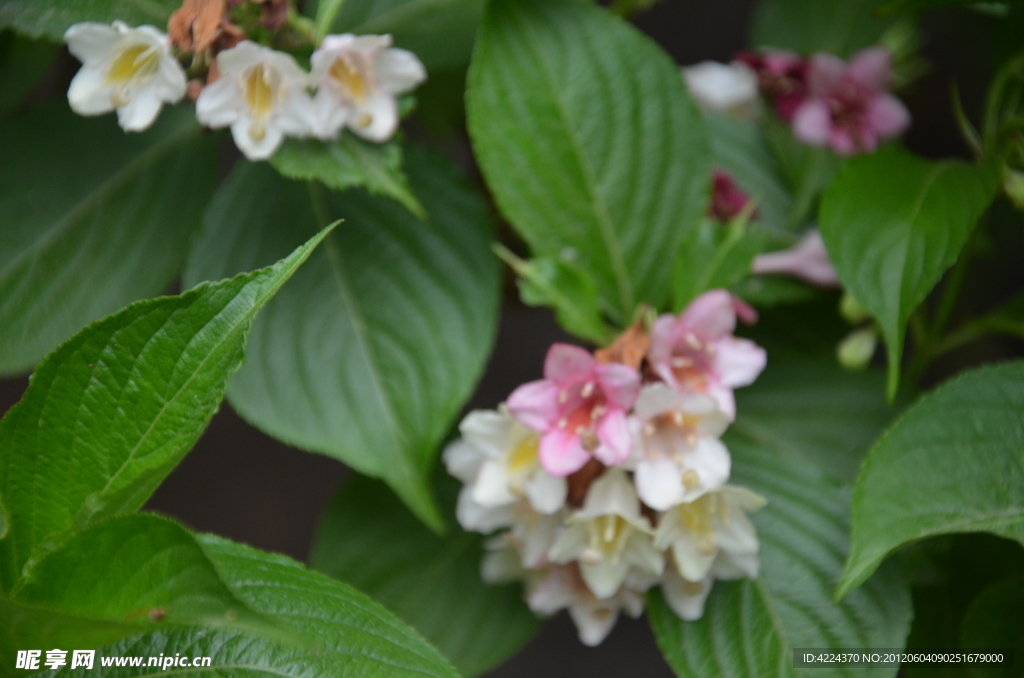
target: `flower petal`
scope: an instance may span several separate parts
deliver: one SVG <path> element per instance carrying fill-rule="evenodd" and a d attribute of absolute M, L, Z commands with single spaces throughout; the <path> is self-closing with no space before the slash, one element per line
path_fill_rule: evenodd
<path fill-rule="evenodd" d="M 544 374 L 545 378 L 562 386 L 582 383 L 592 378 L 597 363 L 594 357 L 587 351 L 577 346 L 561 343 L 555 343 L 550 348 L 546 356 L 544 367 Z"/>
<path fill-rule="evenodd" d="M 868 112 L 871 128 L 882 138 L 888 139 L 900 135 L 909 127 L 911 120 L 909 112 L 903 103 L 896 97 L 890 94 L 885 94 L 877 97 L 873 100 Z"/>
<path fill-rule="evenodd" d="M 585 645 L 592 647 L 599 645 L 607 636 L 616 624 L 618 616 L 618 609 L 580 603 L 570 605 L 569 614 L 577 628 L 579 640 Z"/>
<path fill-rule="evenodd" d="M 593 594 L 599 599 L 608 599 L 616 593 L 624 581 L 629 571 L 629 565 L 621 559 L 615 562 L 606 561 L 594 564 L 582 563 L 580 568 L 583 579 Z"/>
<path fill-rule="evenodd" d="M 274 124 L 265 124 L 262 137 L 252 134 L 253 121 L 246 115 L 236 120 L 231 126 L 232 135 L 236 145 L 243 154 L 251 161 L 265 160 L 273 155 L 283 141 L 284 135 Z"/>
<path fill-rule="evenodd" d="M 884 47 L 876 46 L 862 50 L 852 57 L 846 70 L 846 74 L 868 88 L 876 90 L 885 90 L 888 86 L 891 74 L 891 53 Z"/>
<path fill-rule="evenodd" d="M 684 474 L 689 471 L 696 473 L 697 483 L 685 489 L 680 501 L 685 502 L 692 502 L 708 492 L 717 491 L 728 481 L 731 467 L 731 457 L 725 445 L 719 439 L 703 437 L 698 439 L 694 449 L 684 456 L 682 465 Z"/>
<path fill-rule="evenodd" d="M 422 63 L 413 53 L 403 49 L 393 48 L 383 50 L 377 54 L 374 65 L 375 74 L 379 85 L 382 90 L 393 95 L 403 93 L 416 87 L 426 79 L 426 71 Z"/>
<path fill-rule="evenodd" d="M 513 503 L 517 499 L 509 492 L 509 477 L 503 464 L 489 459 L 481 465 L 479 472 L 472 486 L 474 502 L 486 507 L 495 507 Z"/>
<path fill-rule="evenodd" d="M 582 446 L 578 435 L 561 429 L 555 428 L 544 434 L 541 438 L 539 448 L 539 460 L 544 470 L 555 477 L 565 477 L 578 470 L 584 466 L 591 456 Z"/>
<path fill-rule="evenodd" d="M 526 484 L 525 489 L 526 495 L 535 511 L 544 514 L 553 514 L 564 506 L 567 496 L 568 485 L 565 478 L 555 477 L 542 470 L 537 470 Z"/>
<path fill-rule="evenodd" d="M 823 146 L 829 143 L 831 131 L 831 117 L 826 103 L 820 99 L 808 99 L 799 107 L 793 117 L 792 124 L 793 133 L 802 141 L 812 146 Z"/>
<path fill-rule="evenodd" d="M 126 105 L 119 107 L 117 111 L 119 124 L 125 131 L 143 131 L 152 125 L 160 111 L 163 104 L 152 87 L 143 90 L 134 92 Z"/>
<path fill-rule="evenodd" d="M 596 431 L 600 444 L 594 454 L 597 459 L 609 466 L 617 466 L 623 464 L 629 457 L 632 450 L 632 437 L 626 415 L 621 410 L 613 410 L 602 417 Z"/>
<path fill-rule="evenodd" d="M 658 511 L 665 511 L 681 502 L 684 490 L 681 479 L 680 471 L 674 461 L 664 458 L 653 459 L 641 461 L 637 466 L 635 477 L 636 484 L 639 497 L 645 504 Z"/>
<path fill-rule="evenodd" d="M 810 65 L 808 75 L 808 86 L 811 97 L 816 97 L 824 95 L 830 92 L 840 83 L 847 68 L 846 62 L 837 56 L 826 53 L 816 53 L 810 59 Z"/>
<path fill-rule="evenodd" d="M 680 317 L 680 322 L 676 330 L 676 340 L 680 339 L 683 332 L 693 332 L 703 339 L 713 339 L 732 334 L 736 325 L 736 314 L 732 296 L 728 291 L 721 289 L 715 289 L 704 293 L 693 300 Z"/>
<path fill-rule="evenodd" d="M 483 458 L 478 448 L 463 439 L 458 439 L 448 444 L 443 453 L 442 458 L 448 473 L 466 484 L 472 483 L 479 471 Z"/>
<path fill-rule="evenodd" d="M 598 381 L 608 401 L 612 406 L 625 410 L 632 408 L 640 391 L 641 380 L 638 372 L 629 366 L 617 363 L 596 366 L 595 370 Z"/>
<path fill-rule="evenodd" d="M 472 486 L 466 486 L 461 489 L 456 508 L 456 518 L 464 530 L 480 532 L 485 534 L 500 528 L 510 526 L 512 517 L 512 507 L 508 505 L 497 507 L 484 507 L 472 499 Z"/>
<path fill-rule="evenodd" d="M 513 417 L 526 426 L 539 431 L 545 431 L 553 427 L 559 418 L 558 397 L 560 389 L 558 385 L 548 380 L 540 380 L 519 386 L 507 399 L 506 404 Z"/>
<path fill-rule="evenodd" d="M 111 99 L 113 88 L 107 81 L 103 71 L 99 67 L 83 66 L 76 74 L 72 81 L 68 91 L 68 99 L 70 107 L 75 113 L 85 116 L 104 114 L 112 111 L 115 107 Z"/>
<path fill-rule="evenodd" d="M 709 577 L 696 582 L 685 581 L 676 573 L 670 569 L 666 573 L 662 586 L 666 601 L 674 612 L 685 621 L 696 621 L 702 617 L 706 601 L 714 581 Z"/>
<path fill-rule="evenodd" d="M 399 120 L 397 104 L 395 96 L 387 94 L 380 94 L 369 98 L 364 105 L 354 107 L 347 126 L 357 135 L 372 142 L 380 143 L 386 141 L 392 137 L 397 129 Z"/>
<path fill-rule="evenodd" d="M 767 358 L 766 353 L 763 349 L 750 340 L 728 337 L 717 342 L 716 348 L 715 371 L 722 384 L 733 388 L 746 386 L 754 382 L 765 367 Z"/>
<path fill-rule="evenodd" d="M 753 274 L 784 274 L 799 278 L 821 287 L 834 287 L 839 285 L 839 280 L 835 269 L 830 260 L 822 238 L 818 229 L 810 229 L 794 247 L 785 250 L 759 255 L 754 259 L 752 270 Z"/>

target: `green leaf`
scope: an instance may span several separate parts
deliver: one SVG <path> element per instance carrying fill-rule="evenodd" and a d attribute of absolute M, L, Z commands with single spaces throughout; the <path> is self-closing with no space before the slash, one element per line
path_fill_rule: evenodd
<path fill-rule="evenodd" d="M 339 195 L 285 180 L 263 165 L 241 164 L 226 181 L 207 214 L 205 229 L 196 243 L 186 273 L 186 284 L 218 277 L 274 260 L 329 218 L 343 217 L 346 221 L 261 316 L 249 340 L 249 361 L 231 383 L 227 397 L 244 418 L 269 434 L 299 448 L 336 457 L 365 474 L 384 479 L 423 520 L 438 530 L 442 526 L 427 481 L 438 447 L 479 376 L 493 341 L 499 300 L 499 267 L 488 246 L 492 233 L 486 206 L 441 158 L 410 147 L 406 164 L 412 186 L 431 216 L 430 222 L 420 221 L 391 200 L 375 199 L 356 189 Z"/>
<path fill-rule="evenodd" d="M 111 115 L 97 120 L 73 116 L 62 103 L 11 117 L 0 126 L 0 148 L 4 148 L 4 162 L 0 164 L 0 338 L 0 375 L 25 371 L 86 324 L 111 313 L 133 301 L 164 292 L 179 272 L 190 239 L 216 183 L 217 144 L 214 136 L 203 135 L 189 110 L 165 111 L 153 129 L 143 134 L 125 135 Z"/>
<path fill-rule="evenodd" d="M 50 67 L 57 50 L 56 46 L 47 42 L 30 40 L 7 31 L 0 31 L 0 115 L 15 108 L 32 90 L 39 82 Z"/>
<path fill-rule="evenodd" d="M 745 218 L 738 218 L 727 226 L 708 219 L 703 220 L 688 236 L 675 263 L 674 307 L 677 312 L 685 308 L 694 298 L 711 289 L 732 287 L 749 275 L 754 257 L 762 251 L 768 239 L 768 234 L 755 226 L 750 228 Z"/>
<path fill-rule="evenodd" d="M 1024 542 L 1024 361 L 969 371 L 923 397 L 896 421 L 870 452 L 857 480 L 853 506 L 853 547 L 837 595 L 843 595 L 864 580 L 889 553 L 903 545 L 921 538 L 942 534 L 983 531 Z"/>
<path fill-rule="evenodd" d="M 789 124 L 768 111 L 763 117 L 762 132 L 791 195 L 782 226 L 785 230 L 794 231 L 813 224 L 821 192 L 829 185 L 845 161 L 829 149 L 808 146 L 794 136 Z"/>
<path fill-rule="evenodd" d="M 351 477 L 336 497 L 320 525 L 311 558 L 312 567 L 355 586 L 399 615 L 446 655 L 465 677 L 476 676 L 494 667 L 518 650 L 538 630 L 540 622 L 524 604 L 520 585 L 495 586 L 483 583 L 480 573 L 483 536 L 454 528 L 443 538 L 427 530 L 382 484 L 361 476 Z M 459 485 L 446 475 L 440 493 L 446 517 L 453 515 Z"/>
<path fill-rule="evenodd" d="M 767 368 L 754 384 L 736 392 L 738 418 L 728 431 L 727 440 L 730 447 L 756 447 L 803 464 L 810 463 L 828 475 L 851 484 L 867 451 L 895 415 L 895 410 L 886 404 L 882 395 L 883 375 L 875 371 L 851 372 L 843 369 L 837 364 L 833 353 L 805 355 L 772 347 L 769 351 Z"/>
<path fill-rule="evenodd" d="M 712 161 L 703 118 L 684 87 L 678 68 L 657 46 L 631 26 L 590 3 L 567 0 L 497 0 L 489 5 L 471 66 L 467 99 L 470 130 L 477 158 L 500 209 L 530 246 L 534 257 L 571 257 L 575 266 L 596 283 L 602 312 L 619 325 L 628 324 L 641 301 L 662 309 L 668 306 L 672 283 L 672 263 L 688 231 L 694 228 L 706 210 Z"/>
<path fill-rule="evenodd" d="M 805 465 L 779 458 L 770 449 L 733 450 L 733 483 L 748 487 L 768 498 L 768 506 L 752 516 L 760 541 L 761 572 L 758 579 L 715 583 L 701 621 L 687 623 L 680 620 L 656 591 L 649 598 L 648 613 L 657 641 L 669 664 L 680 678 L 713 678 L 732 676 L 832 678 L 854 674 L 847 670 L 826 668 L 794 669 L 792 648 L 903 647 L 911 619 L 910 592 L 896 569 L 889 566 L 840 603 L 833 602 L 831 595 L 848 548 L 848 493 Z M 855 675 L 870 678 L 895 676 L 896 667 L 857 669 Z"/>
<path fill-rule="evenodd" d="M 820 210 L 821 231 L 831 259 L 845 288 L 870 311 L 881 327 L 889 352 L 889 399 L 895 395 L 899 380 L 905 326 L 911 315 L 956 258 L 977 221 L 994 197 L 997 177 L 986 168 L 957 161 L 928 162 L 894 146 L 879 152 L 851 160 L 825 193 Z"/>
<path fill-rule="evenodd" d="M 782 167 L 774 156 L 761 125 L 754 121 L 723 113 L 705 113 L 716 165 L 730 173 L 740 187 L 756 201 L 758 213 L 756 221 L 760 226 L 775 230 L 786 230 L 792 201 Z"/>
<path fill-rule="evenodd" d="M 45 37 L 56 42 L 62 42 L 64 33 L 72 24 L 89 21 L 107 23 L 119 20 L 131 26 L 149 24 L 163 30 L 170 16 L 181 4 L 180 0 L 5 0 L 0 5 L 0 27 L 11 27 L 20 32 L 35 37 Z"/>
<path fill-rule="evenodd" d="M 464 68 L 469 59 L 485 4 L 484 0 L 340 0 L 321 0 L 317 10 L 318 33 L 392 34 L 396 46 L 413 51 L 429 70 Z M 330 22 L 331 30 L 324 29 L 332 12 L 337 16 Z"/>
<path fill-rule="evenodd" d="M 805 54 L 816 52 L 829 52 L 845 58 L 860 49 L 876 44 L 893 22 L 876 17 L 874 10 L 881 0 L 844 0 L 840 2 L 822 2 L 818 0 L 766 0 L 758 4 L 753 23 L 752 41 L 755 46 L 782 48 Z"/>
<path fill-rule="evenodd" d="M 812 300 L 820 294 L 819 290 L 788 276 L 776 275 L 759 275 L 748 277 L 733 287 L 731 291 L 748 303 L 760 308 L 772 308 L 777 306 L 793 304 L 801 304 Z"/>
<path fill-rule="evenodd" d="M 327 143 L 311 139 L 289 139 L 269 161 L 285 177 L 303 180 L 317 180 L 333 190 L 341 191 L 354 186 L 365 186 L 371 193 L 392 197 L 420 218 L 426 218 L 425 210 L 410 189 L 407 178 L 402 170 L 402 148 L 396 141 L 380 145 L 362 141 L 349 134 L 344 134 L 339 140 Z"/>
<path fill-rule="evenodd" d="M 9 533 L 0 543 L 0 590 L 10 591 L 21 576 L 72 529 L 81 529 L 104 518 L 137 510 L 193 445 L 223 400 L 228 378 L 243 361 L 245 340 L 257 311 L 274 295 L 328 233 L 328 227 L 274 266 L 225 281 L 203 285 L 181 296 L 141 301 L 81 331 L 39 365 L 22 400 L 0 421 L 0 492 L 8 512 Z"/>
<path fill-rule="evenodd" d="M 1024 653 L 1024 576 L 1018 575 L 989 586 L 974 600 L 961 623 L 961 646 L 966 649 L 978 650 L 989 648 L 1013 651 L 1013 661 L 1002 665 L 969 665 L 970 676 L 977 678 L 1020 678 L 1019 666 L 1015 669 Z"/>
<path fill-rule="evenodd" d="M 156 516 L 143 514 L 114 518 L 76 534 L 57 550 L 42 558 L 12 595 L 19 602 L 97 619 L 135 623 L 135 632 L 146 630 L 155 623 L 148 616 L 151 610 L 159 609 L 164 613 L 161 623 L 201 623 L 207 625 L 226 625 L 241 618 L 251 623 L 259 619 L 235 599 L 220 580 L 218 573 L 190 533 L 175 522 Z"/>
<path fill-rule="evenodd" d="M 311 571 L 283 556 L 268 554 L 209 535 L 194 537 L 233 596 L 252 610 L 304 641 L 300 643 L 276 640 L 238 629 L 184 628 L 169 627 L 130 637 L 98 650 L 95 665 L 99 669 L 102 657 L 149 657 L 185 655 L 211 658 L 211 668 L 176 667 L 172 673 L 179 676 L 221 676 L 238 677 L 267 676 L 303 678 L 347 678 L 352 676 L 425 677 L 457 678 L 456 672 L 440 654 L 410 628 L 377 603 L 347 585 Z M 112 677 L 167 675 L 163 669 L 143 666 L 104 669 L 102 675 Z M 89 678 L 93 671 L 67 668 L 45 675 Z"/>

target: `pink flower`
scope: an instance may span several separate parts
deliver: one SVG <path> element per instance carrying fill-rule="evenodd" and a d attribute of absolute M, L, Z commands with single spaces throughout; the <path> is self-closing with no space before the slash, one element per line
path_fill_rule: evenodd
<path fill-rule="evenodd" d="M 807 96 L 807 78 L 809 67 L 809 61 L 794 53 L 786 51 L 767 51 L 765 52 L 745 52 L 737 55 L 736 60 L 748 66 L 757 73 L 760 92 L 771 101 L 778 115 L 789 122 Z"/>
<path fill-rule="evenodd" d="M 848 64 L 837 57 L 827 54 L 816 54 L 811 58 L 808 76 L 808 97 L 795 113 L 792 122 L 794 134 L 808 144 L 818 146 L 830 145 L 836 152 L 845 155 L 873 151 L 881 141 L 898 136 L 910 125 L 910 114 L 900 100 L 886 91 L 891 74 L 890 53 L 883 47 L 874 47 L 862 51 L 855 55 Z"/>
<path fill-rule="evenodd" d="M 793 247 L 785 250 L 759 255 L 753 260 L 752 273 L 757 274 L 784 274 L 799 278 L 819 287 L 835 287 L 839 285 L 839 279 L 831 262 L 819 231 L 813 228 Z"/>
<path fill-rule="evenodd" d="M 712 219 L 722 221 L 728 221 L 738 216 L 749 202 L 750 198 L 736 183 L 731 174 L 722 170 L 715 170 L 713 178 L 711 203 L 707 215 Z"/>
<path fill-rule="evenodd" d="M 539 459 L 542 467 L 552 475 L 562 477 L 579 470 L 593 456 L 606 465 L 619 465 L 629 457 L 631 450 L 631 436 L 625 413 L 633 406 L 639 392 L 641 378 L 635 369 L 619 363 L 600 365 L 590 353 L 578 347 L 565 344 L 553 344 L 547 355 L 544 368 L 545 379 L 520 386 L 508 397 L 507 406 L 512 415 L 523 424 L 542 433 L 539 446 Z"/>
<path fill-rule="evenodd" d="M 726 291 L 718 289 L 707 292 L 694 300 L 680 316 L 662 315 L 654 324 L 651 335 L 650 361 L 658 375 L 671 386 L 683 392 L 704 393 L 716 399 L 723 412 L 732 420 L 735 416 L 733 389 L 751 384 L 764 368 L 766 363 L 766 352 L 751 341 L 733 337 L 738 314 L 746 323 L 756 320 L 756 311 Z"/>

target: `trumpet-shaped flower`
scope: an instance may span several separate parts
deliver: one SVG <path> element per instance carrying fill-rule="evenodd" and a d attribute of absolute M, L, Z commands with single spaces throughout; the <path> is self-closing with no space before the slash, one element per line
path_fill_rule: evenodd
<path fill-rule="evenodd" d="M 630 456 L 631 440 L 626 414 L 633 404 L 640 389 L 640 377 L 636 370 L 619 363 L 599 364 L 591 354 L 581 348 L 564 344 L 554 344 L 548 352 L 544 368 L 545 379 L 520 386 L 508 398 L 507 405 L 513 416 L 523 424 L 540 432 L 539 459 L 544 469 L 553 476 L 566 476 L 582 468 L 592 456 L 608 466 L 620 465 Z"/>
<path fill-rule="evenodd" d="M 186 93 L 186 74 L 171 53 L 167 36 L 151 26 L 132 28 L 117 20 L 111 25 L 95 23 L 81 23 L 70 26 L 64 37 L 70 52 L 84 64 L 73 79 L 68 92 L 69 105 L 77 114 L 89 116 L 107 113 L 116 109 L 120 126 L 127 131 L 142 131 L 152 124 L 164 103 L 175 103 Z"/>
<path fill-rule="evenodd" d="M 311 58 L 312 71 L 311 80 L 318 89 L 315 99 L 317 115 L 317 136 L 327 139 L 336 137 L 343 127 L 347 126 L 356 134 L 370 141 L 382 142 L 394 135 L 398 125 L 397 95 L 413 89 L 426 79 L 424 66 L 412 52 L 392 47 L 391 35 L 327 35 Z"/>
<path fill-rule="evenodd" d="M 651 335 L 650 361 L 658 375 L 670 385 L 682 392 L 703 393 L 715 398 L 723 412 L 732 420 L 735 416 L 735 403 L 732 389 L 751 384 L 766 365 L 766 352 L 751 341 L 733 337 L 737 315 L 752 320 L 757 316 L 753 310 L 724 290 L 712 290 L 695 299 L 680 316 L 663 315 L 654 324 Z"/>
<path fill-rule="evenodd" d="M 792 121 L 794 134 L 806 143 L 819 146 L 829 145 L 838 153 L 846 155 L 873 151 L 881 141 L 896 137 L 910 125 L 910 114 L 899 99 L 886 91 L 891 74 L 890 54 L 885 48 L 875 47 L 861 51 L 847 63 L 831 54 L 816 54 L 811 59 L 808 77 L 808 96 L 796 112 Z"/>
<path fill-rule="evenodd" d="M 633 485 L 622 469 L 612 468 L 594 482 L 589 489 L 582 509 L 568 518 L 566 530 L 561 533 L 551 548 L 549 557 L 552 562 L 564 564 L 579 560 L 582 578 L 596 597 L 602 599 L 611 597 L 619 590 L 633 569 L 657 576 L 661 574 L 664 566 L 664 557 L 654 546 L 651 536 L 653 531 L 649 522 L 640 512 L 640 503 Z"/>
<path fill-rule="evenodd" d="M 756 73 L 744 63 L 738 62 L 728 64 L 712 61 L 705 61 L 682 69 L 689 90 L 700 106 L 706 110 L 723 112 L 738 111 L 750 106 L 758 99 L 758 81 Z"/>
<path fill-rule="evenodd" d="M 736 59 L 756 72 L 760 92 L 770 100 L 777 114 L 786 121 L 790 121 L 807 96 L 807 79 L 809 67 L 808 61 L 795 53 L 781 50 L 771 50 L 762 52 L 747 52 L 737 55 Z"/>
<path fill-rule="evenodd" d="M 720 491 L 706 494 L 693 502 L 681 504 L 663 514 L 655 534 L 655 543 L 658 549 L 670 550 L 678 574 L 687 582 L 700 582 L 711 576 L 720 579 L 756 578 L 759 568 L 758 551 L 759 545 L 755 529 L 746 514 L 761 509 L 766 503 L 765 499 L 744 488 L 726 485 Z"/>
<path fill-rule="evenodd" d="M 312 133 L 313 122 L 311 98 L 306 91 L 307 75 L 291 55 L 261 46 L 249 41 L 245 41 L 216 55 L 220 77 L 202 90 L 196 104 L 197 117 L 201 123 L 213 128 L 230 127 L 236 145 L 249 160 L 262 160 L 272 156 L 286 136 L 306 136 Z"/>
<path fill-rule="evenodd" d="M 710 575 L 699 581 L 689 581 L 680 576 L 676 568 L 669 564 L 661 582 L 661 589 L 665 599 L 672 610 L 684 621 L 697 621 L 703 616 L 706 601 L 714 584 L 714 577 Z"/>
<path fill-rule="evenodd" d="M 799 278 L 819 287 L 835 287 L 839 285 L 838 276 L 830 260 L 821 235 L 817 229 L 810 229 L 796 245 L 789 249 L 758 255 L 754 260 L 751 271 L 756 274 L 784 274 Z"/>
<path fill-rule="evenodd" d="M 460 424 L 462 438 L 449 445 L 444 452 L 444 459 L 450 473 L 472 487 L 473 500 L 484 507 L 495 507 L 511 504 L 525 498 L 539 513 L 548 514 L 556 512 L 564 505 L 567 492 L 567 484 L 564 478 L 552 476 L 541 468 L 538 456 L 539 436 L 537 432 L 520 424 L 503 406 L 499 411 L 475 411 L 466 416 Z"/>
<path fill-rule="evenodd" d="M 601 643 L 611 631 L 622 611 L 635 618 L 642 614 L 644 605 L 642 592 L 623 586 L 612 595 L 602 599 L 595 596 L 584 581 L 578 566 L 574 563 L 569 565 L 554 565 L 547 568 L 528 585 L 527 603 L 536 614 L 548 616 L 567 608 L 577 628 L 580 641 L 589 646 L 595 646 Z"/>
<path fill-rule="evenodd" d="M 718 438 L 728 426 L 729 420 L 712 397 L 698 394 L 683 394 L 661 383 L 644 387 L 635 406 L 634 432 L 635 440 L 633 461 L 637 491 L 641 500 L 655 510 L 664 511 L 682 502 L 692 502 L 705 493 L 720 489 L 728 479 L 731 463 L 729 452 Z"/>
<path fill-rule="evenodd" d="M 494 554 L 509 548 L 516 552 L 520 566 L 525 569 L 535 569 L 549 564 L 549 552 L 565 523 L 566 511 L 561 511 L 548 515 L 534 512 L 527 501 L 516 504 L 511 510 L 508 521 L 510 529 L 495 536 L 488 543 L 488 549 Z"/>

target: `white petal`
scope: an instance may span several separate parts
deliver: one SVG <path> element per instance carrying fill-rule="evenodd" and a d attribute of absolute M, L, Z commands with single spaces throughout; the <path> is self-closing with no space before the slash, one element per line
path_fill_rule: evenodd
<path fill-rule="evenodd" d="M 645 420 L 668 412 L 682 409 L 685 398 L 679 392 L 663 383 L 657 383 L 642 388 L 634 407 L 635 414 Z"/>
<path fill-rule="evenodd" d="M 535 510 L 543 514 L 553 514 L 564 506 L 567 495 L 567 482 L 565 478 L 554 477 L 541 469 L 538 469 L 527 483 L 525 489 L 527 497 Z"/>
<path fill-rule="evenodd" d="M 684 494 L 680 470 L 674 462 L 665 458 L 658 458 L 639 462 L 635 475 L 637 489 L 640 499 L 647 505 L 656 510 L 664 511 L 680 503 Z"/>
<path fill-rule="evenodd" d="M 583 603 L 571 605 L 569 612 L 577 628 L 579 638 L 582 643 L 591 647 L 599 645 L 611 631 L 617 621 L 618 609 L 609 607 L 590 605 Z"/>
<path fill-rule="evenodd" d="M 696 582 L 685 581 L 670 569 L 666 573 L 662 586 L 662 590 L 669 605 L 678 616 L 685 621 L 695 621 L 701 618 L 704 611 L 705 603 L 713 585 L 713 579 L 709 577 Z"/>
<path fill-rule="evenodd" d="M 587 545 L 587 530 L 583 524 L 577 523 L 568 526 L 558 537 L 549 552 L 549 558 L 552 562 L 565 564 L 577 559 Z"/>
<path fill-rule="evenodd" d="M 685 453 L 683 460 L 683 475 L 692 470 L 697 479 L 696 485 L 685 489 L 681 501 L 688 503 L 694 501 L 706 493 L 719 490 L 728 480 L 731 467 L 731 458 L 727 449 L 717 438 L 699 438 L 693 450 Z"/>
<path fill-rule="evenodd" d="M 349 128 L 356 134 L 367 140 L 380 143 L 388 140 L 393 136 L 398 126 L 398 113 L 396 100 L 393 95 L 379 94 L 370 98 L 365 105 L 355 107 L 348 123 Z"/>
<path fill-rule="evenodd" d="M 462 421 L 459 426 L 460 432 L 465 440 L 477 447 L 483 454 L 493 459 L 497 459 L 504 455 L 512 443 L 513 432 L 516 422 L 506 411 L 484 410 L 473 410 Z"/>
<path fill-rule="evenodd" d="M 584 563 L 580 565 L 581 573 L 585 582 L 595 596 L 600 599 L 606 599 L 614 595 L 624 581 L 629 571 L 629 565 L 621 560 L 617 562 L 602 562 L 594 564 L 588 564 Z"/>
<path fill-rule="evenodd" d="M 711 575 L 715 578 L 723 580 L 730 580 L 746 578 L 756 579 L 759 572 L 759 560 L 757 552 L 740 554 L 720 551 L 710 571 Z"/>
<path fill-rule="evenodd" d="M 114 110 L 114 105 L 111 100 L 112 86 L 107 82 L 104 70 L 98 67 L 83 66 L 74 77 L 68 91 L 68 99 L 71 109 L 76 113 L 84 116 L 104 114 Z"/>
<path fill-rule="evenodd" d="M 512 520 L 511 507 L 506 506 L 490 508 L 482 506 L 472 500 L 472 488 L 467 486 L 463 488 L 460 493 L 456 509 L 456 516 L 459 523 L 465 530 L 486 533 L 492 532 L 496 529 L 509 526 Z"/>
<path fill-rule="evenodd" d="M 312 113 L 314 120 L 312 131 L 313 135 L 323 140 L 329 140 L 336 139 L 347 121 L 351 111 L 328 87 L 321 87 L 312 99 Z"/>
<path fill-rule="evenodd" d="M 699 581 L 706 577 L 717 555 L 717 549 L 709 554 L 700 552 L 694 543 L 687 535 L 673 542 L 672 552 L 679 574 L 689 581 Z"/>
<path fill-rule="evenodd" d="M 619 468 L 610 468 L 592 484 L 588 490 L 583 509 L 574 516 L 579 519 L 593 518 L 604 515 L 618 515 L 635 524 L 648 522 L 640 515 L 640 503 L 633 485 L 623 470 Z"/>
<path fill-rule="evenodd" d="M 527 594 L 527 603 L 531 610 L 538 615 L 548 616 L 571 605 L 574 599 L 573 582 L 567 567 L 551 567 L 542 578 L 531 585 Z"/>
<path fill-rule="evenodd" d="M 448 473 L 466 484 L 473 483 L 481 466 L 482 457 L 478 449 L 463 439 L 458 439 L 448 444 L 443 453 L 442 457 Z"/>
<path fill-rule="evenodd" d="M 633 566 L 654 575 L 659 575 L 663 572 L 665 562 L 664 555 L 656 549 L 650 536 L 639 532 L 634 532 L 629 538 L 622 554 L 623 560 Z"/>
<path fill-rule="evenodd" d="M 390 94 L 399 94 L 415 88 L 426 79 L 426 70 L 418 58 L 411 52 L 401 49 L 394 48 L 384 50 L 377 54 L 374 65 L 374 69 L 377 82 L 381 89 Z"/>
<path fill-rule="evenodd" d="M 258 137 L 253 134 L 253 121 L 246 115 L 238 119 L 231 127 L 233 138 L 237 147 L 249 160 L 254 161 L 264 160 L 272 156 L 283 141 L 284 136 L 280 129 L 268 121 L 263 123 L 264 132 L 262 137 Z"/>
<path fill-rule="evenodd" d="M 117 30 L 109 25 L 91 22 L 74 24 L 65 32 L 64 39 L 70 52 L 84 64 L 108 62 L 113 55 L 120 47 L 123 39 Z"/>
<path fill-rule="evenodd" d="M 758 95 L 758 85 L 757 76 L 751 69 L 740 63 L 728 64 L 711 61 L 706 61 L 683 69 L 684 76 L 690 92 L 703 108 L 714 111 L 727 111 L 756 102 Z"/>
<path fill-rule="evenodd" d="M 127 104 L 118 108 L 118 120 L 121 127 L 127 131 L 141 131 L 148 128 L 155 120 L 162 106 L 162 102 L 157 96 L 152 87 L 141 91 L 134 92 Z"/>
<path fill-rule="evenodd" d="M 484 506 L 493 507 L 512 503 L 517 499 L 509 492 L 509 477 L 503 464 L 489 459 L 482 464 L 473 485 L 473 497 L 476 502 Z"/>
<path fill-rule="evenodd" d="M 234 123 L 240 118 L 243 107 L 241 96 L 232 78 L 222 77 L 213 83 L 203 88 L 196 102 L 196 115 L 199 122 L 204 125 L 215 129 L 229 126 Z"/>
<path fill-rule="evenodd" d="M 520 540 L 521 559 L 523 567 L 530 569 L 534 569 L 541 566 L 549 560 L 549 553 L 564 523 L 564 516 L 560 514 L 551 515 L 529 514 L 528 520 L 524 526 L 523 521 L 518 521 L 513 525 L 513 530 Z"/>

